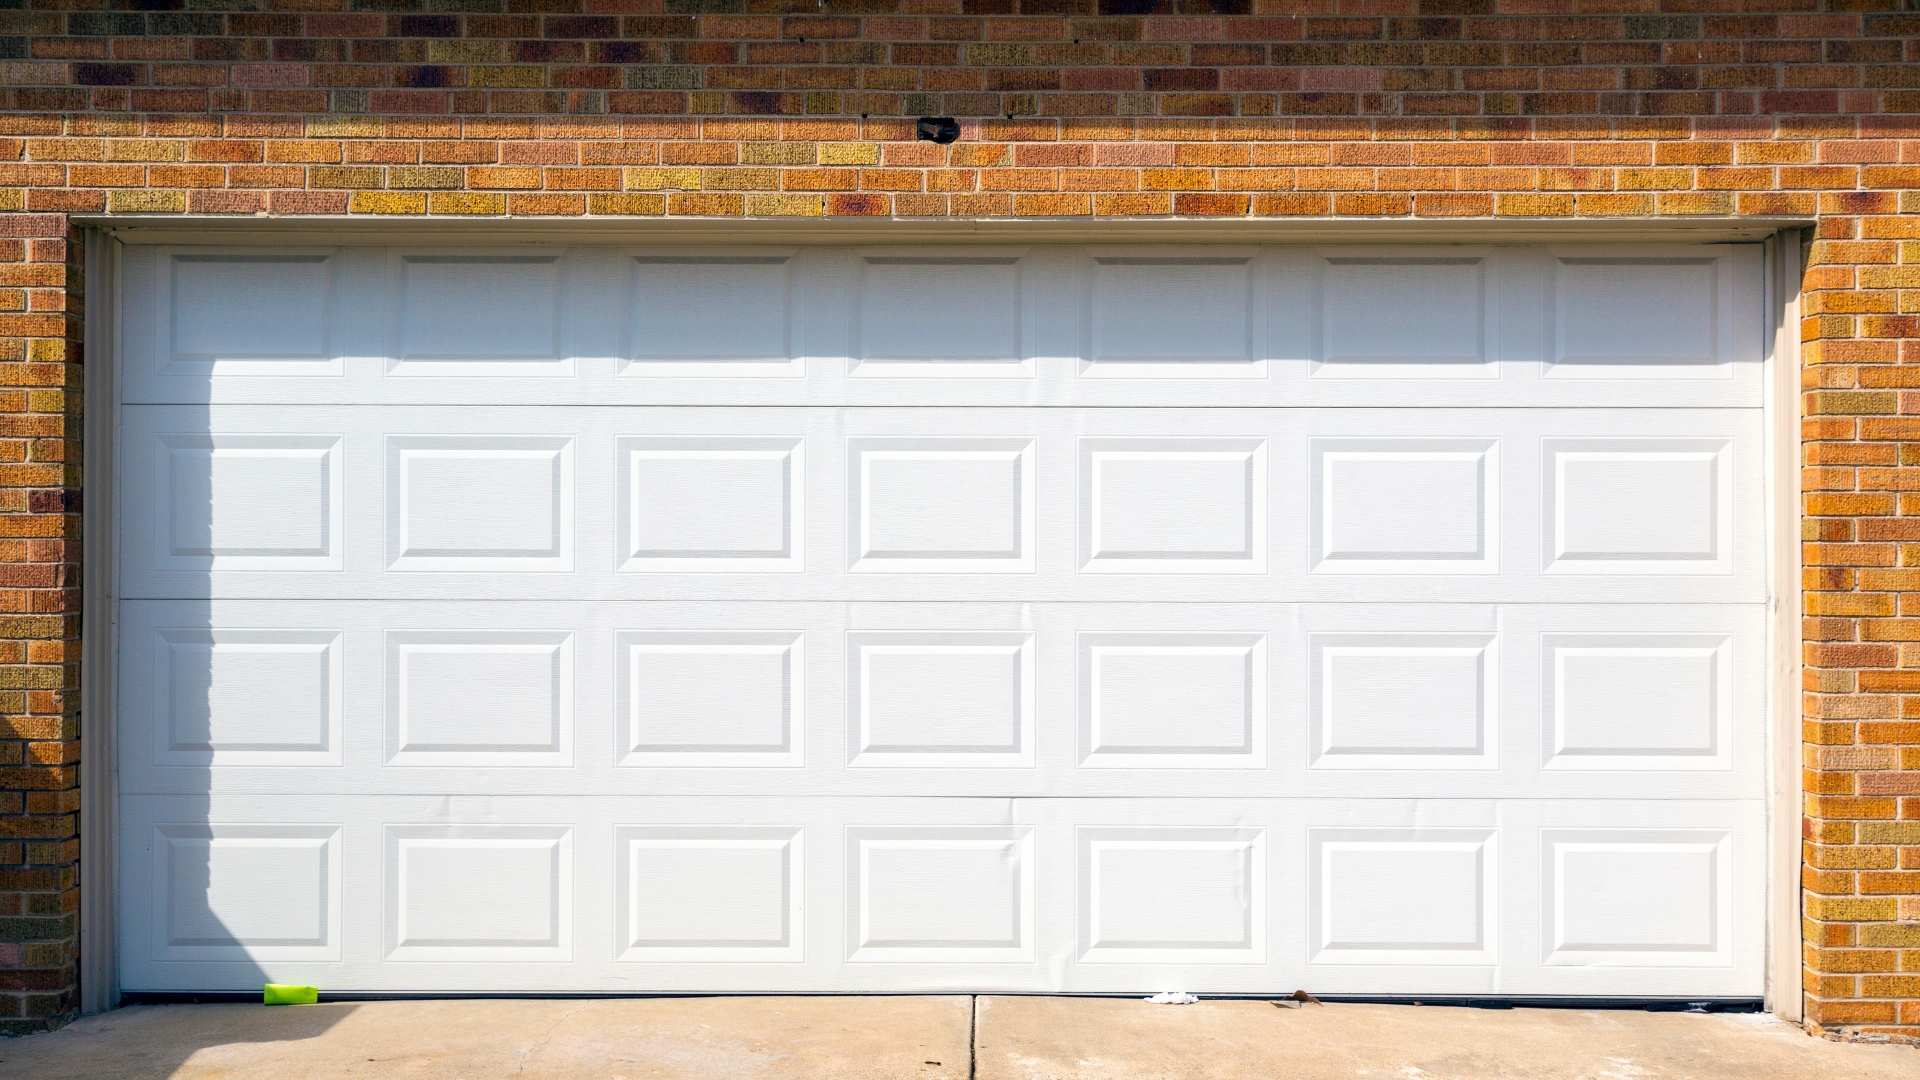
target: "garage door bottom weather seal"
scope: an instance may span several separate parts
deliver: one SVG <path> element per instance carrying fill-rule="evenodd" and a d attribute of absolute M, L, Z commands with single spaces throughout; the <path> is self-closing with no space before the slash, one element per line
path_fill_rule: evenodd
<path fill-rule="evenodd" d="M 1761 997 L 1712 997 L 1411 995 L 1317 995 L 1319 1001 L 1330 1003 L 1412 1005 L 1490 1009 L 1530 1008 L 1715 1013 L 1757 1013 L 1765 1010 Z M 1134 998 L 1138 994 L 930 991 L 884 994 L 803 992 L 631 994 L 597 993 L 323 992 L 319 995 L 321 1003 L 402 1000 L 567 1000 L 734 997 L 927 996 L 1032 996 Z M 186 1004 L 257 1003 L 262 999 L 259 991 L 126 991 L 119 997 L 121 1006 Z M 1203 1000 L 1288 1000 L 1289 993 L 1268 995 L 1234 994 L 1201 995 Z"/>

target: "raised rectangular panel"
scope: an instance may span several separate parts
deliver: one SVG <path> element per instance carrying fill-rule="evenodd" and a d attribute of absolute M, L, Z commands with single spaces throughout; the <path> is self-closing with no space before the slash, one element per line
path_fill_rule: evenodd
<path fill-rule="evenodd" d="M 1265 378 L 1265 362 L 1254 351 L 1255 265 L 1250 256 L 1109 256 L 1094 259 L 1088 314 L 1088 357 L 1079 374 L 1089 378 Z"/>
<path fill-rule="evenodd" d="M 561 630 L 389 630 L 386 634 L 386 672 L 387 764 L 393 766 L 571 766 L 574 689 L 572 632 Z"/>
<path fill-rule="evenodd" d="M 387 373 L 394 376 L 571 376 L 572 360 L 562 355 L 560 310 L 561 276 L 558 256 L 457 254 L 400 256 L 400 283 L 394 353 Z"/>
<path fill-rule="evenodd" d="M 1021 262 L 1018 256 L 867 256 L 863 259 L 851 375 L 858 377 L 954 377 L 1032 378 L 1035 369 L 1023 342 L 1024 313 Z"/>
<path fill-rule="evenodd" d="M 1494 378 L 1498 373 L 1488 349 L 1491 308 L 1485 258 L 1465 257 L 1326 257 L 1321 282 L 1319 350 L 1312 373 L 1317 378 Z"/>
<path fill-rule="evenodd" d="M 153 761 L 160 766 L 260 766 L 339 765 L 341 758 L 342 681 L 341 632 L 333 630 L 169 628 L 156 630 L 153 645 Z"/>
<path fill-rule="evenodd" d="M 848 959 L 858 962 L 938 963 L 1031 962 L 1034 957 L 1034 836 L 1029 826 L 854 826 L 848 828 Z"/>
<path fill-rule="evenodd" d="M 1494 834 L 1485 830 L 1411 829 L 1318 829 L 1310 831 L 1309 942 L 1311 964 L 1493 964 L 1498 956 L 1495 944 L 1497 881 Z"/>
<path fill-rule="evenodd" d="M 1310 440 L 1312 571 L 1325 574 L 1492 574 L 1499 570 L 1498 440 L 1488 439 L 1318 438 Z"/>
<path fill-rule="evenodd" d="M 1260 829 L 1193 827 L 1085 827 L 1078 829 L 1081 878 L 1082 963 L 1168 964 L 1259 963 L 1265 962 L 1265 835 Z"/>
<path fill-rule="evenodd" d="M 573 565 L 573 446 L 571 438 L 559 436 L 454 435 L 387 437 L 387 530 L 389 569 L 405 571 L 571 572 Z"/>
<path fill-rule="evenodd" d="M 387 961 L 566 961 L 571 959 L 572 887 L 572 829 L 564 825 L 385 825 L 386 927 Z"/>
<path fill-rule="evenodd" d="M 899 573 L 1032 573 L 1034 566 L 1034 469 L 1032 440 L 1021 438 L 921 437 L 856 437 L 848 440 L 850 569 L 856 572 Z"/>
<path fill-rule="evenodd" d="M 1261 439 L 1167 437 L 1163 438 L 1084 438 L 1079 441 L 1083 572 L 1175 574 L 1265 573 L 1266 567 L 1267 500 L 1266 441 Z"/>
<path fill-rule="evenodd" d="M 1545 768 L 1578 770 L 1725 769 L 1732 768 L 1733 686 L 1731 638 L 1718 634 L 1550 634 L 1544 636 L 1546 702 L 1544 712 L 1550 722 Z"/>
<path fill-rule="evenodd" d="M 1730 378 L 1733 372 L 1725 343 L 1730 329 L 1721 325 L 1725 284 L 1720 257 L 1562 257 L 1555 259 L 1553 283 L 1553 340 L 1547 378 Z"/>
<path fill-rule="evenodd" d="M 333 825 L 199 823 L 157 823 L 152 831 L 151 958 L 157 961 L 243 962 L 250 961 L 337 961 L 342 957 L 340 827 Z"/>
<path fill-rule="evenodd" d="M 1259 633 L 1083 633 L 1079 635 L 1082 729 L 1081 768 L 1261 768 L 1266 764 L 1267 689 L 1266 636 Z"/>
<path fill-rule="evenodd" d="M 637 255 L 628 310 L 628 340 L 619 375 L 629 377 L 801 377 L 803 364 L 791 346 L 789 255 L 783 254 Z"/>
<path fill-rule="evenodd" d="M 1543 439 L 1548 574 L 1732 574 L 1732 442 L 1722 439 Z"/>
<path fill-rule="evenodd" d="M 1311 768 L 1322 769 L 1491 769 L 1497 764 L 1494 740 L 1498 727 L 1496 640 L 1490 634 L 1325 633 L 1311 635 L 1309 645 L 1309 707 L 1312 726 Z"/>
<path fill-rule="evenodd" d="M 158 460 L 155 568 L 174 571 L 335 571 L 343 567 L 342 439 L 339 435 L 170 434 L 159 434 L 154 450 Z"/>
<path fill-rule="evenodd" d="M 621 727 L 620 764 L 627 766 L 708 767 L 800 767 L 803 763 L 804 637 L 799 631 L 626 631 L 617 633 L 617 708 Z"/>
<path fill-rule="evenodd" d="M 1033 635 L 1023 631 L 856 631 L 848 634 L 850 766 L 859 767 L 1029 767 L 1033 764 L 1034 692 Z"/>
<path fill-rule="evenodd" d="M 621 571 L 633 572 L 801 572 L 804 568 L 803 492 L 804 488 L 803 439 L 795 437 L 632 437 L 616 439 L 619 505 L 616 514 Z"/>
<path fill-rule="evenodd" d="M 338 376 L 344 371 L 329 338 L 333 263 L 325 253 L 211 254 L 172 254 L 163 260 L 169 277 L 162 315 L 167 332 L 164 346 L 155 350 L 159 375 L 213 377 Z"/>
<path fill-rule="evenodd" d="M 1729 966 L 1732 962 L 1732 834 L 1715 830 L 1610 829 L 1572 830 L 1546 829 L 1541 832 L 1542 893 L 1544 964 L 1552 966 Z"/>
<path fill-rule="evenodd" d="M 790 962 L 804 959 L 804 890 L 802 830 L 795 826 L 616 826 L 616 960 L 664 962 Z"/>

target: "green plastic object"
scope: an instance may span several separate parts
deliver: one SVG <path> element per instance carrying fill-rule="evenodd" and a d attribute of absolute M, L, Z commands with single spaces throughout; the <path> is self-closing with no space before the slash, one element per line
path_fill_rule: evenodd
<path fill-rule="evenodd" d="M 288 1005 L 316 1004 L 318 999 L 317 987 L 268 983 L 264 985 L 263 1005 Z"/>

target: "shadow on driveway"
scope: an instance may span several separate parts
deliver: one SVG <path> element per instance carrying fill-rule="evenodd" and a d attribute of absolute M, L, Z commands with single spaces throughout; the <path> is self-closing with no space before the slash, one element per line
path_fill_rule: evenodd
<path fill-rule="evenodd" d="M 158 1080 L 201 1074 L 201 1070 L 184 1068 L 201 1051 L 228 1047 L 246 1056 L 268 1044 L 318 1039 L 362 1006 L 342 1003 L 298 1007 L 269 1007 L 247 1004 L 131 1006 L 83 1019 L 51 1033 L 0 1040 L 0 1078 L 11 1080 Z M 250 1074 L 242 1072 L 210 1072 L 202 1075 L 242 1077 Z"/>

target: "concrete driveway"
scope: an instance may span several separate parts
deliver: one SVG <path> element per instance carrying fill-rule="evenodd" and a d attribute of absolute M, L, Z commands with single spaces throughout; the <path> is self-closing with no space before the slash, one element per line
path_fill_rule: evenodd
<path fill-rule="evenodd" d="M 493 1001 L 410 1001 L 272 1008 L 250 1005 L 145 1006 L 89 1018 L 51 1034 L 0 1042 L 0 1077 L 39 1080 L 312 1080 L 318 1078 L 701 1080 L 1283 1080 L 1704 1080 L 1806 1077 L 1822 1080 L 1913 1080 L 1920 1075 L 1920 1049 L 1895 1045 L 1843 1045 L 1808 1037 L 1794 1027 L 1763 1016 L 1518 1009 L 1509 1011 L 1378 1005 L 1277 1006 L 1261 1001 L 1208 1001 L 1182 1006 L 1087 998 L 922 996 Z"/>

